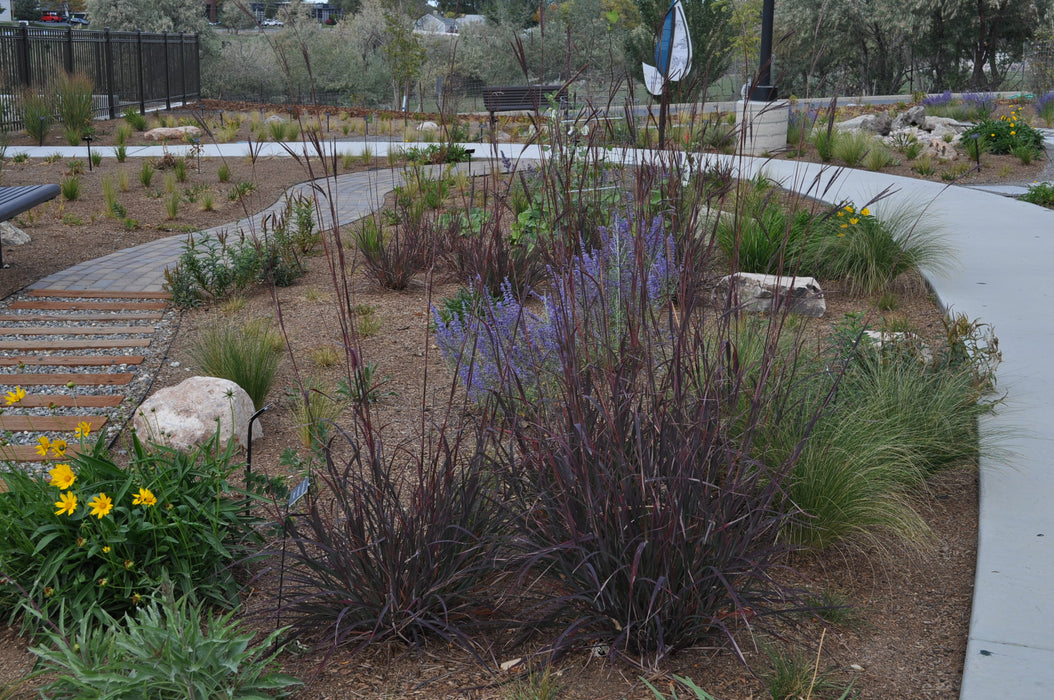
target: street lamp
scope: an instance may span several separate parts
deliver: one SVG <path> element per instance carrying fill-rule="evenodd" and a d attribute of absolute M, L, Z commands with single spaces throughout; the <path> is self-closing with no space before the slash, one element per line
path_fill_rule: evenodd
<path fill-rule="evenodd" d="M 756 82 L 751 88 L 749 99 L 755 101 L 771 102 L 777 100 L 777 89 L 772 84 L 771 72 L 773 27 L 774 23 L 774 0 L 763 0 L 761 34 L 759 75 Z"/>

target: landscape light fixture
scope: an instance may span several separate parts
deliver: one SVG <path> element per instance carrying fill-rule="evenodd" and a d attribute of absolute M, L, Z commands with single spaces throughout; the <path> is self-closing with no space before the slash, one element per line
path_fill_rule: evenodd
<path fill-rule="evenodd" d="M 218 112 L 220 126 L 223 127 L 224 125 L 224 110 L 220 109 Z"/>
<path fill-rule="evenodd" d="M 324 113 L 326 120 L 326 128 L 327 134 L 330 130 L 330 114 L 328 111 Z"/>
<path fill-rule="evenodd" d="M 39 141 L 38 145 L 41 147 L 43 146 L 43 142 L 45 127 L 45 122 L 47 117 L 43 116 L 39 116 L 39 124 L 40 128 L 38 134 L 39 132 Z"/>
<path fill-rule="evenodd" d="M 90 133 L 85 133 L 82 138 L 86 142 L 87 148 L 87 153 L 89 169 L 90 173 L 93 169 L 92 165 L 91 150 L 91 145 L 92 137 Z"/>
<path fill-rule="evenodd" d="M 771 102 L 777 100 L 777 92 L 776 87 L 772 85 L 771 69 L 772 57 L 772 45 L 774 18 L 774 0 L 763 0 L 760 51 L 759 71 L 757 80 L 750 90 L 749 99 L 753 101 Z"/>

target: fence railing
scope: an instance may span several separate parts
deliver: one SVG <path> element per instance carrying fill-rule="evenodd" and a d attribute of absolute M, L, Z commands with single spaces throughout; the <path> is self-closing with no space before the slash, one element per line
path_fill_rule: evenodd
<path fill-rule="evenodd" d="M 0 129 L 21 129 L 21 117 L 16 98 L 26 90 L 34 90 L 46 94 L 62 72 L 82 72 L 92 80 L 101 117 L 115 118 L 131 105 L 141 112 L 152 107 L 197 100 L 200 96 L 199 38 L 196 34 L 127 32 L 11 26 L 0 28 L 0 91 L 3 104 L 0 110 Z"/>

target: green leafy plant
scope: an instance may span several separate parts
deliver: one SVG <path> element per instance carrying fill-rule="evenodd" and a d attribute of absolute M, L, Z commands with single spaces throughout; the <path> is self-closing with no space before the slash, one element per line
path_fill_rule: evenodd
<path fill-rule="evenodd" d="M 360 403 L 372 404 L 384 396 L 396 395 L 390 391 L 383 391 L 383 386 L 391 379 L 389 374 L 378 380 L 376 363 L 370 362 L 360 364 L 354 368 L 352 383 L 342 379 L 338 386 L 338 395 L 343 399 Z"/>
<path fill-rule="evenodd" d="M 154 174 L 156 171 L 153 165 L 147 160 L 143 160 L 139 173 L 139 180 L 143 187 L 150 187 Z"/>
<path fill-rule="evenodd" d="M 123 118 L 127 124 L 137 131 L 145 131 L 148 125 L 146 117 L 138 112 L 135 107 L 128 107 L 123 114 Z"/>
<path fill-rule="evenodd" d="M 319 380 L 311 379 L 301 389 L 290 391 L 288 395 L 298 435 L 304 447 L 310 449 L 320 448 L 326 444 L 333 422 L 343 413 L 344 403 L 335 395 L 324 390 Z"/>
<path fill-rule="evenodd" d="M 41 93 L 39 89 L 27 88 L 21 93 L 19 101 L 20 114 L 24 130 L 33 139 L 42 144 L 54 122 L 53 111 L 53 101 L 49 95 Z"/>
<path fill-rule="evenodd" d="M 173 172 L 177 181 L 181 183 L 185 182 L 187 178 L 187 162 L 185 158 L 178 158 L 175 162 L 173 169 Z"/>
<path fill-rule="evenodd" d="M 1020 107 L 1013 109 L 1010 115 L 1004 115 L 998 120 L 987 119 L 961 133 L 960 142 L 966 144 L 975 139 L 984 141 L 986 147 L 991 153 L 999 155 L 1012 153 L 1015 147 L 1028 147 L 1037 153 L 1042 151 L 1044 147 L 1043 134 L 1026 123 L 1020 117 Z"/>
<path fill-rule="evenodd" d="M 8 490 L 0 495 L 0 533 L 5 544 L 0 550 L 0 570 L 13 585 L 0 588 L 0 602 L 31 628 L 45 618 L 59 624 L 92 616 L 98 608 L 116 616 L 135 607 L 156 590 L 157 583 L 167 573 L 179 595 L 192 594 L 198 599 L 229 606 L 237 605 L 239 587 L 232 568 L 253 538 L 253 520 L 246 515 L 245 500 L 228 486 L 228 478 L 236 467 L 236 445 L 220 445 L 218 435 L 191 453 L 152 444 L 149 449 L 134 435 L 127 467 L 118 465 L 107 451 L 104 434 L 92 445 L 85 444 L 90 425 L 85 421 L 77 432 L 82 436 L 81 452 L 70 458 L 64 441 L 39 438 L 39 448 L 51 461 L 51 468 L 42 475 L 14 469 L 1 474 Z"/>
<path fill-rule="evenodd" d="M 250 194 L 256 189 L 256 185 L 254 183 L 246 181 L 242 181 L 235 184 L 228 193 L 228 199 L 231 201 L 240 201 Z"/>
<path fill-rule="evenodd" d="M 84 73 L 69 74 L 62 71 L 56 80 L 54 88 L 56 112 L 63 127 L 63 131 L 69 145 L 75 146 L 80 143 L 85 133 L 89 130 L 94 113 L 94 89 L 91 79 Z"/>
<path fill-rule="evenodd" d="M 97 167 L 101 164 L 102 156 L 100 152 L 96 150 L 91 153 L 90 160 L 93 167 Z"/>
<path fill-rule="evenodd" d="M 824 277 L 845 279 L 854 290 L 872 294 L 886 290 L 899 276 L 907 272 L 922 270 L 937 271 L 948 268 L 953 252 L 944 241 L 939 229 L 917 212 L 909 208 L 887 211 L 880 217 L 874 216 L 868 207 L 859 208 L 852 204 L 845 204 L 837 209 L 829 219 L 822 235 L 811 236 L 805 246 L 806 267 Z"/>
<path fill-rule="evenodd" d="M 257 409 L 263 406 L 274 380 L 280 360 L 280 336 L 268 326 L 238 326 L 231 324 L 217 324 L 204 329 L 190 355 L 206 375 L 227 379 L 236 383 L 248 393 Z"/>
<path fill-rule="evenodd" d="M 1040 182 L 1029 185 L 1027 192 L 1017 197 L 1022 201 L 1028 202 L 1046 207 L 1054 207 L 1054 183 L 1048 182 Z"/>
<path fill-rule="evenodd" d="M 229 182 L 231 176 L 231 172 L 230 168 L 227 163 L 222 163 L 219 168 L 217 172 L 217 177 L 219 182 L 224 183 Z"/>
<path fill-rule="evenodd" d="M 124 145 L 119 145 L 114 148 L 114 155 L 118 163 L 123 163 L 127 158 L 127 147 Z"/>
<path fill-rule="evenodd" d="M 167 217 L 168 220 L 174 220 L 178 218 L 179 210 L 181 199 L 179 192 L 171 192 L 165 200 L 165 205 Z"/>
<path fill-rule="evenodd" d="M 68 201 L 73 201 L 78 199 L 80 194 L 80 179 L 75 175 L 70 175 L 63 178 L 60 184 L 60 190 L 64 199 Z"/>
<path fill-rule="evenodd" d="M 864 159 L 870 151 L 876 149 L 878 145 L 877 139 L 862 131 L 839 133 L 832 147 L 832 157 L 839 160 L 849 167 L 857 167 Z"/>
<path fill-rule="evenodd" d="M 218 615 L 186 596 L 175 598 L 171 584 L 163 584 L 159 600 L 143 601 L 142 606 L 118 620 L 102 612 L 97 620 L 82 617 L 68 634 L 49 630 L 45 643 L 30 649 L 41 660 L 43 668 L 58 675 L 40 689 L 50 699 L 148 697 L 158 700 L 184 700 L 188 698 L 226 698 L 242 700 L 260 700 L 265 697 L 286 697 L 299 680 L 275 672 L 275 646 L 284 630 L 275 630 L 253 645 L 254 633 L 238 629 L 231 613 Z"/>

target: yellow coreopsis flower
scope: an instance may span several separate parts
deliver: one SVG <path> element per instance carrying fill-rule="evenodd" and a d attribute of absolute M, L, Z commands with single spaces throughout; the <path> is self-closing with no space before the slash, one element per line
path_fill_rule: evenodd
<path fill-rule="evenodd" d="M 73 515 L 76 510 L 78 499 L 76 495 L 67 491 L 61 494 L 59 500 L 55 502 L 56 510 L 55 514 L 60 515 L 64 514 L 69 515 Z"/>
<path fill-rule="evenodd" d="M 35 450 L 38 456 L 45 457 L 50 450 L 51 443 L 49 438 L 46 436 L 40 436 L 37 440 L 38 444 Z"/>
<path fill-rule="evenodd" d="M 864 216 L 868 216 L 871 214 L 870 213 L 869 209 L 865 207 L 866 208 L 862 209 L 860 213 Z"/>
<path fill-rule="evenodd" d="M 104 493 L 100 493 L 94 497 L 89 503 L 90 511 L 90 515 L 95 516 L 100 519 L 110 513 L 113 507 L 112 499 Z"/>
<path fill-rule="evenodd" d="M 61 439 L 51 442 L 50 447 L 55 457 L 61 458 L 65 456 L 68 445 L 65 439 Z"/>
<path fill-rule="evenodd" d="M 75 433 L 75 435 L 78 439 L 87 437 L 91 431 L 91 424 L 85 421 L 80 421 L 77 426 Z"/>
<path fill-rule="evenodd" d="M 1016 131 L 1012 130 L 1010 131 L 1010 135 L 1016 135 Z"/>
<path fill-rule="evenodd" d="M 6 392 L 5 397 L 5 405 L 10 406 L 20 402 L 26 395 L 26 391 L 19 386 L 16 386 L 14 390 Z"/>
<path fill-rule="evenodd" d="M 847 205 L 844 207 L 845 211 L 846 211 L 850 213 L 854 213 L 854 209 L 851 205 Z"/>
<path fill-rule="evenodd" d="M 854 225 L 858 224 L 859 220 L 858 218 L 854 217 L 850 219 L 850 223 L 853 225 Z"/>
<path fill-rule="evenodd" d="M 110 552 L 112 550 L 111 546 L 107 545 L 102 548 L 102 552 L 105 554 Z"/>
<path fill-rule="evenodd" d="M 70 488 L 76 479 L 76 476 L 68 464 L 62 463 L 57 465 L 49 471 L 50 479 L 50 483 L 63 490 Z"/>
<path fill-rule="evenodd" d="M 848 224 L 842 223 L 844 224 L 841 224 L 840 228 L 844 229 L 848 228 Z M 839 235 L 843 235 L 845 234 L 841 234 Z"/>
<path fill-rule="evenodd" d="M 148 507 L 154 506 L 157 502 L 157 499 L 149 489 L 144 488 L 140 488 L 137 494 L 133 498 L 133 505 L 142 505 Z"/>

